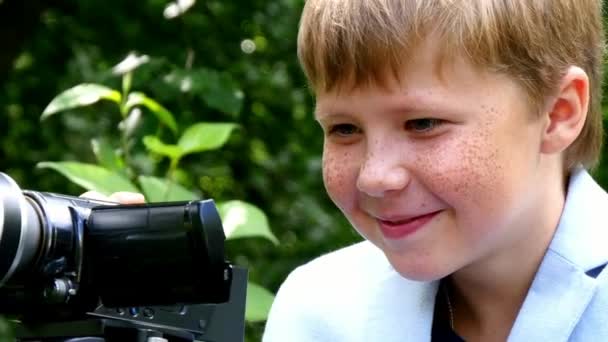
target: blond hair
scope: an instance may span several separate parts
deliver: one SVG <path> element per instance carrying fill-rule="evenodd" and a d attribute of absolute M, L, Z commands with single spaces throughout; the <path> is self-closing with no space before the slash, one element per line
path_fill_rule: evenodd
<path fill-rule="evenodd" d="M 546 97 L 555 91 L 568 66 L 576 65 L 584 69 L 590 80 L 590 100 L 588 116 L 581 134 L 565 153 L 565 165 L 569 169 L 578 164 L 592 166 L 598 161 L 602 140 L 601 89 L 604 43 L 601 0 L 307 0 L 301 19 L 298 40 L 298 57 L 314 92 L 326 92 L 346 85 L 381 84 L 388 71 L 396 75 L 406 65 L 410 52 L 431 32 L 439 34 L 443 56 L 449 51 L 458 51 L 476 66 L 508 75 L 518 82 L 527 92 L 532 106 L 538 113 L 544 108 Z"/>

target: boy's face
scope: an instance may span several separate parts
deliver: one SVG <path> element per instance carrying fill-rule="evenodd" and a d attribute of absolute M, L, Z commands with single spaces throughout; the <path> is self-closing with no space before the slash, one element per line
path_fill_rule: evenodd
<path fill-rule="evenodd" d="M 540 150 L 541 136 L 545 123 L 532 113 L 525 93 L 517 84 L 506 76 L 480 72 L 462 59 L 455 58 L 453 63 L 448 63 L 439 76 L 434 43 L 430 42 L 419 48 L 402 74 L 402 83 L 394 81 L 384 88 L 373 86 L 357 88 L 353 90 L 318 94 L 316 116 L 325 133 L 323 157 L 323 178 L 329 195 L 359 233 L 380 248 L 397 271 L 407 278 L 421 280 L 438 279 L 464 267 L 488 261 L 488 266 L 511 265 L 525 254 L 539 232 L 532 227 L 546 223 L 542 200 L 543 183 L 547 170 Z"/>

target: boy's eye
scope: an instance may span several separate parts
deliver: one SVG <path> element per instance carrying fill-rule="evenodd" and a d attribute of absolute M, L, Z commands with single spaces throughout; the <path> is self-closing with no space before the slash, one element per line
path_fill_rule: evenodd
<path fill-rule="evenodd" d="M 424 133 L 430 131 L 443 123 L 443 121 L 439 119 L 426 118 L 420 119 L 409 120 L 404 124 L 404 128 L 409 131 L 416 133 Z"/>
<path fill-rule="evenodd" d="M 339 124 L 332 126 L 329 130 L 329 134 L 336 134 L 342 136 L 350 136 L 355 134 L 360 133 L 360 129 L 356 126 L 351 124 Z"/>

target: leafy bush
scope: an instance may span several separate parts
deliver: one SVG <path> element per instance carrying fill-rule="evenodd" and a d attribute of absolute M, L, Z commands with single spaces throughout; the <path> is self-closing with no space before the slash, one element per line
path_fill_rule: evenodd
<path fill-rule="evenodd" d="M 94 104 L 102 100 L 113 102 L 116 106 L 121 120 L 118 126 L 121 138 L 119 146 L 113 146 L 109 139 L 95 136 L 91 143 L 98 163 L 93 164 L 70 161 L 56 162 L 39 162 L 38 167 L 53 169 L 87 190 L 96 191 L 106 195 L 119 191 L 142 192 L 149 202 L 172 201 L 183 201 L 199 199 L 200 195 L 181 185 L 174 175 L 178 172 L 185 178 L 188 172 L 180 168 L 180 162 L 186 155 L 219 149 L 227 142 L 232 132 L 238 126 L 233 123 L 219 123 L 199 122 L 185 128 L 175 144 L 165 143 L 160 139 L 160 128 L 157 135 L 147 135 L 142 139 L 149 155 L 141 156 L 150 160 L 169 159 L 168 169 L 163 178 L 144 174 L 138 169 L 131 159 L 135 129 L 142 117 L 142 106 L 156 116 L 161 125 L 168 128 L 173 135 L 178 136 L 180 131 L 173 114 L 156 101 L 143 93 L 131 91 L 133 71 L 148 58 L 129 55 L 126 59 L 115 67 L 122 76 L 122 92 L 97 84 L 81 84 L 64 91 L 52 100 L 41 115 L 43 120 L 60 112 Z M 252 204 L 237 200 L 216 203 L 222 219 L 227 239 L 250 237 L 262 237 L 278 245 L 278 241 L 269 228 L 266 216 L 261 210 Z M 274 295 L 255 283 L 249 283 L 246 312 L 246 321 L 265 321 Z"/>

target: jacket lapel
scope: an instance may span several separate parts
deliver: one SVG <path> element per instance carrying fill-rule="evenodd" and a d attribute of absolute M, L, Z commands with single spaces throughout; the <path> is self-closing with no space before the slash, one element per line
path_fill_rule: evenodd
<path fill-rule="evenodd" d="M 538 273 L 528 294 L 509 337 L 508 341 L 567 341 L 578 321 L 587 307 L 596 290 L 596 280 L 588 276 L 576 266 L 569 263 L 556 253 L 549 253 L 542 264 L 543 271 Z"/>
<path fill-rule="evenodd" d="M 529 291 L 508 339 L 510 341 L 567 341 L 590 303 L 596 291 L 598 282 L 596 278 L 608 261 L 608 195 L 593 180 L 586 171 L 579 169 L 571 175 L 566 202 L 557 230 Z"/>

